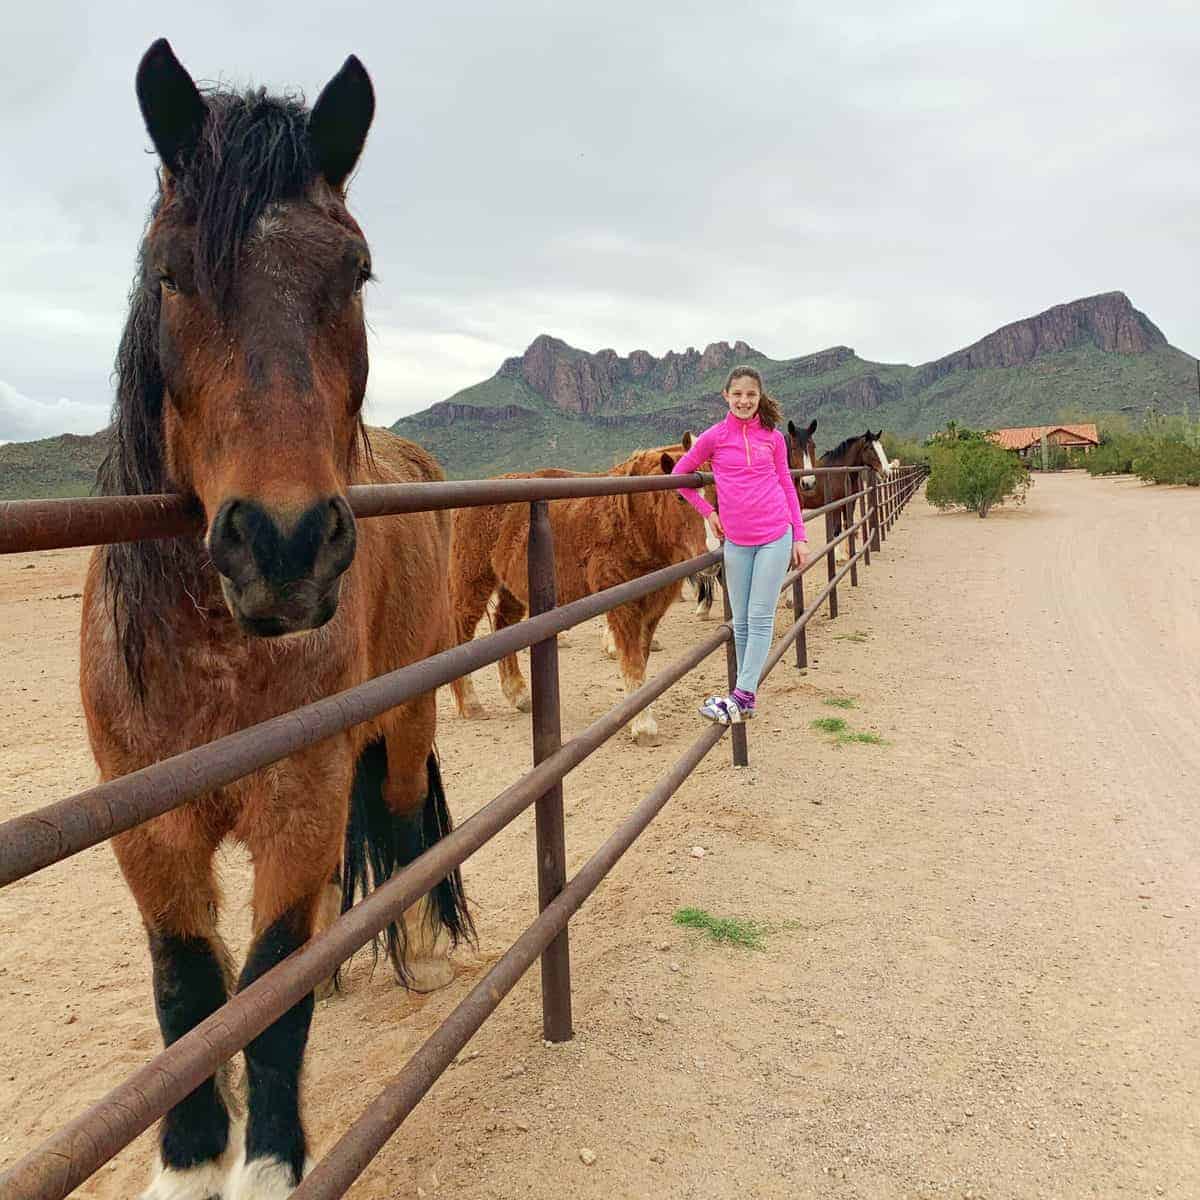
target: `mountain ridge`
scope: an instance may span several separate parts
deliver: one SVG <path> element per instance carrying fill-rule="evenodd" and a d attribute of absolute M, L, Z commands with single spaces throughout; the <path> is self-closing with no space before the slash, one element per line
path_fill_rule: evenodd
<path fill-rule="evenodd" d="M 757 367 L 791 419 L 818 417 L 818 447 L 827 446 L 868 424 L 907 436 L 924 436 L 951 420 L 978 427 L 1036 425 L 1062 420 L 1065 414 L 1092 417 L 1128 408 L 1180 412 L 1196 398 L 1196 360 L 1169 344 L 1162 331 L 1119 290 L 1070 301 L 1000 327 L 969 345 L 920 365 L 869 361 L 848 345 L 835 345 L 787 359 L 772 359 L 744 340 L 718 341 L 657 356 L 638 348 L 623 356 L 610 348 L 585 352 L 550 334 L 538 334 L 523 354 L 506 358 L 494 375 L 392 425 L 393 430 L 429 447 L 452 477 L 464 478 L 553 465 L 598 470 L 624 457 L 632 447 L 675 441 L 685 429 L 703 429 L 722 414 L 720 390 L 729 367 L 743 362 Z M 107 442 L 104 433 L 0 444 L 0 499 L 87 494 Z"/>
<path fill-rule="evenodd" d="M 720 391 L 727 370 L 737 362 L 756 366 L 790 417 L 820 420 L 819 446 L 831 443 L 869 422 L 908 436 L 924 436 L 948 421 L 989 426 L 1038 424 L 1058 420 L 1065 409 L 1097 414 L 1149 403 L 1177 412 L 1194 390 L 1194 361 L 1169 344 L 1160 329 L 1121 292 L 1116 290 L 1067 302 L 1000 327 L 968 346 L 922 364 L 880 363 L 860 358 L 851 346 L 837 345 L 789 359 L 771 359 L 745 341 L 714 342 L 657 357 L 642 349 L 622 356 L 610 348 L 590 353 L 549 334 L 539 334 L 522 355 L 506 358 L 495 375 L 391 426 L 395 431 L 429 446 L 455 476 L 487 474 L 551 464 L 589 470 L 605 466 L 633 445 L 675 440 L 685 428 L 702 428 L 721 415 Z"/>

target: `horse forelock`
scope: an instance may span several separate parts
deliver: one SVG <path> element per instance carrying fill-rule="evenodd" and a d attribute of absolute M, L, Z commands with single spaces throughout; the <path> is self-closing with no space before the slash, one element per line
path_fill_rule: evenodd
<path fill-rule="evenodd" d="M 198 289 L 221 302 L 233 285 L 245 242 L 268 231 L 280 216 L 283 203 L 304 197 L 318 177 L 308 131 L 308 111 L 301 98 L 268 96 L 264 88 L 240 93 L 215 88 L 204 93 L 208 114 L 196 152 L 164 183 L 164 198 L 171 207 L 179 205 L 184 220 L 195 227 L 196 277 Z"/>

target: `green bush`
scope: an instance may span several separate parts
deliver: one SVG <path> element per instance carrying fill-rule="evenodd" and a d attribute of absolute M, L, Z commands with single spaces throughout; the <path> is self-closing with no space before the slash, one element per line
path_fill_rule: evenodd
<path fill-rule="evenodd" d="M 1092 476 L 1126 474 L 1133 473 L 1133 460 L 1145 451 L 1149 441 L 1137 435 L 1126 434 L 1103 439 L 1100 445 L 1084 456 L 1083 466 Z"/>
<path fill-rule="evenodd" d="M 1103 428 L 1101 445 L 1086 456 L 1084 465 L 1091 475 L 1134 474 L 1146 482 L 1200 486 L 1200 427 L 1181 417 L 1156 416 L 1147 421 L 1146 427 L 1138 434 L 1122 429 Z"/>
<path fill-rule="evenodd" d="M 1028 470 L 1016 455 L 988 441 L 974 440 L 961 440 L 954 442 L 943 442 L 930 447 L 931 472 L 927 486 L 927 500 L 941 509 L 961 507 L 977 512 L 981 518 L 986 517 L 991 508 L 1009 499 L 1019 503 L 1023 501 L 1031 482 Z"/>
<path fill-rule="evenodd" d="M 1200 449 L 1183 441 L 1168 439 L 1156 439 L 1132 460 L 1132 471 L 1142 480 L 1158 484 L 1185 484 L 1189 486 L 1200 486 Z"/>

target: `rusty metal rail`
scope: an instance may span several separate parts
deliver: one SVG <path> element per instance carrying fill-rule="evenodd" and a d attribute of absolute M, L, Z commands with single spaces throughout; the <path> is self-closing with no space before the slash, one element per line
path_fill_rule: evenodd
<path fill-rule="evenodd" d="M 302 1184 L 297 1196 L 341 1196 L 535 958 L 542 959 L 545 1036 L 560 1040 L 571 1036 L 569 957 L 565 935 L 569 918 L 723 734 L 720 726 L 707 731 L 569 883 L 566 879 L 560 785 L 565 776 L 665 691 L 733 638 L 726 623 L 570 741 L 560 745 L 555 634 L 719 561 L 720 552 L 706 554 L 561 607 L 554 607 L 553 551 L 546 499 L 697 486 L 697 476 L 637 480 L 603 477 L 406 485 L 365 490 L 389 494 L 354 499 L 358 516 L 497 502 L 494 484 L 502 484 L 503 500 L 532 501 L 529 556 L 531 615 L 525 622 L 384 676 L 0 826 L 0 885 L 11 882 L 452 679 L 528 646 L 533 655 L 535 767 L 289 958 L 252 984 L 46 1142 L 0 1175 L 0 1200 L 60 1200 L 185 1096 L 376 934 L 531 805 L 537 805 L 540 915 Z M 802 571 L 788 574 L 798 617 L 769 657 L 764 677 L 796 642 L 798 665 L 803 665 L 805 628 L 826 601 L 834 617 L 837 584 L 870 557 L 924 477 L 913 468 L 806 514 L 827 516 L 827 540 Z M 57 513 L 26 534 L 56 546 L 116 540 L 148 521 L 159 498 L 140 498 L 151 504 Z M 848 539 L 851 553 L 807 607 L 803 607 L 803 575 Z M 198 518 L 167 507 L 157 510 L 167 537 L 199 529 Z M 0 505 L 0 552 L 18 548 L 4 522 L 11 505 Z M 861 501 L 863 514 L 841 531 L 840 516 Z M 745 760 L 745 725 L 733 728 L 740 737 Z M 64 503 L 111 506 L 106 500 Z"/>
<path fill-rule="evenodd" d="M 89 546 L 128 541 L 162 539 L 203 533 L 204 522 L 200 507 L 179 494 L 41 500 L 0 501 L 0 554 Z M 698 472 L 685 476 L 579 476 L 563 478 L 503 479 L 350 486 L 345 494 L 355 516 L 365 518 L 496 504 L 572 498 L 583 498 L 701 487 L 714 481 L 711 473 Z M 815 468 L 792 471 L 793 476 L 842 473 L 846 468 Z"/>

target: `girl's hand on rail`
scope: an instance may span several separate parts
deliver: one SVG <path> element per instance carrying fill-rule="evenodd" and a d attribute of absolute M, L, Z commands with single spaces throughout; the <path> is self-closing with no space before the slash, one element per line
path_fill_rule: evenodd
<path fill-rule="evenodd" d="M 715 537 L 723 541 L 725 537 L 724 530 L 718 512 L 714 511 L 705 518 L 709 528 Z"/>
<path fill-rule="evenodd" d="M 807 563 L 807 542 L 793 542 L 791 556 L 791 569 L 794 570 L 802 569 Z"/>

